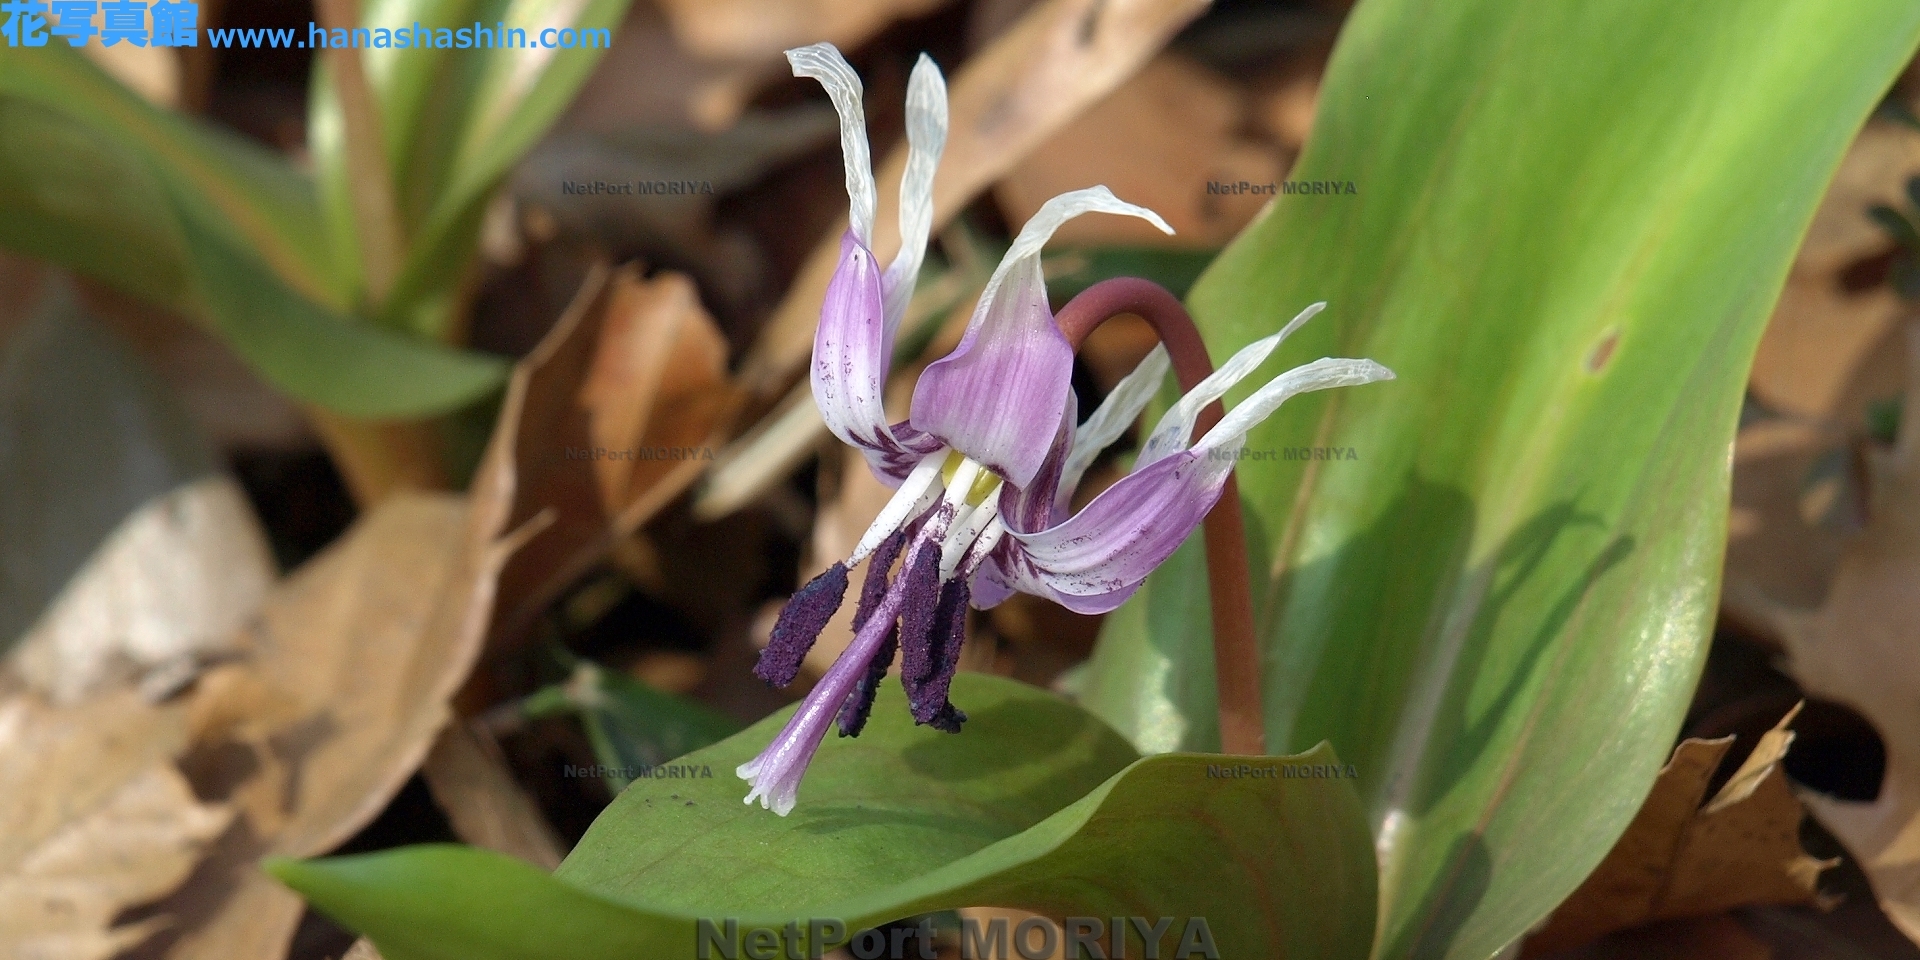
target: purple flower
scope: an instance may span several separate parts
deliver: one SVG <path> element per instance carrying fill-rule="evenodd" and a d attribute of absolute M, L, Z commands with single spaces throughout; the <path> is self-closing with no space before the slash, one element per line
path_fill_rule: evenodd
<path fill-rule="evenodd" d="M 1171 408 L 1145 442 L 1132 472 L 1069 517 L 1069 500 L 1092 459 L 1121 436 L 1158 390 L 1170 366 L 1164 348 L 1154 350 L 1082 425 L 1070 385 L 1073 352 L 1049 309 L 1039 252 L 1062 223 L 1086 212 L 1134 215 L 1172 232 L 1154 212 L 1118 200 L 1103 186 L 1054 197 L 1025 225 L 988 283 L 959 346 L 922 372 L 906 421 L 888 424 L 881 404 L 894 336 L 920 270 L 932 219 L 932 178 L 946 129 L 945 87 L 937 68 L 923 55 L 912 74 L 907 98 L 909 159 L 901 190 L 902 251 L 883 274 L 869 249 L 875 201 L 858 77 L 831 44 L 788 50 L 795 74 L 821 80 L 840 116 L 851 215 L 839 265 L 826 294 L 810 374 L 816 400 L 833 435 L 861 450 L 878 477 L 897 491 L 851 554 L 797 592 L 783 610 L 755 674 L 781 687 L 795 680 L 808 649 L 842 602 L 852 566 L 871 558 L 854 620 L 855 637 L 765 751 L 736 771 L 753 786 L 747 797 L 784 816 L 792 810 L 805 769 L 836 717 L 843 736 L 858 735 L 896 653 L 915 722 L 957 733 L 967 716 L 948 700 L 969 606 L 988 609 L 1017 591 L 1044 596 L 1080 613 L 1115 609 L 1191 534 L 1216 502 L 1249 431 L 1288 398 L 1304 392 L 1393 378 L 1389 370 L 1369 360 L 1325 359 L 1282 373 L 1254 392 L 1195 443 L 1189 440 L 1200 411 L 1254 371 L 1284 339 L 1325 305 L 1312 304 L 1277 334 L 1248 345 Z"/>

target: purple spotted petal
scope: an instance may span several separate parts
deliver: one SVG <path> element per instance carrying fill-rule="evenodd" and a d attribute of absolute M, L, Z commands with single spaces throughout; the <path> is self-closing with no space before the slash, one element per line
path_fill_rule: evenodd
<path fill-rule="evenodd" d="M 1065 399 L 1065 410 L 1045 457 L 1030 483 L 1023 486 L 1003 485 L 999 497 L 999 515 L 1009 530 L 1024 532 L 1038 531 L 1065 519 L 1066 502 L 1072 491 L 1061 489 L 1063 474 L 1075 442 L 1077 411 L 1077 397 L 1070 390 Z"/>
<path fill-rule="evenodd" d="M 848 571 L 844 563 L 837 563 L 809 582 L 793 595 L 781 610 L 767 647 L 763 651 L 753 672 L 774 687 L 785 687 L 795 680 L 807 653 L 842 602 L 848 583 Z"/>
<path fill-rule="evenodd" d="M 975 608 L 984 610 L 993 608 L 1020 591 L 1011 582 L 1009 577 L 1002 571 L 997 555 L 989 555 L 981 566 L 970 578 L 971 602 Z"/>
<path fill-rule="evenodd" d="M 1047 597 L 1078 613 L 1105 613 L 1120 605 L 1199 525 L 1218 498 L 1233 461 L 1188 451 L 1174 454 L 1120 480 L 1063 523 L 1034 533 L 1011 530 L 994 555 L 1003 577 L 1017 589 Z"/>
<path fill-rule="evenodd" d="M 862 447 L 877 447 L 890 435 L 883 408 L 883 392 L 890 359 L 884 320 L 881 276 L 872 253 L 850 231 L 843 235 L 839 262 L 825 296 L 813 351 L 811 379 L 815 400 L 829 429 L 845 443 Z"/>
<path fill-rule="evenodd" d="M 922 458 L 940 448 L 940 442 L 905 424 L 888 425 L 883 404 L 885 383 L 890 363 L 893 337 L 885 324 L 881 276 L 872 253 L 849 232 L 843 236 L 840 261 L 824 298 L 820 324 L 817 328 L 810 375 L 815 401 L 827 426 L 839 440 L 861 449 L 878 476 L 895 487 Z"/>
<path fill-rule="evenodd" d="M 879 445 L 860 448 L 875 476 L 890 488 L 897 488 L 923 459 L 945 447 L 940 440 L 915 429 L 906 420 L 892 425 L 888 433 L 883 436 Z"/>

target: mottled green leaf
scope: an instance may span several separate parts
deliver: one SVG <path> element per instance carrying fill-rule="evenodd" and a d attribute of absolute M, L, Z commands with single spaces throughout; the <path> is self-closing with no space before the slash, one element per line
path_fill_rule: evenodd
<path fill-rule="evenodd" d="M 1189 916 L 1204 918 L 1224 957 L 1363 957 L 1374 920 L 1372 857 L 1353 784 L 1328 749 L 1285 760 L 1169 755 L 1140 760 L 1104 725 L 1052 694 L 988 675 L 961 674 L 953 695 L 972 718 L 958 737 L 911 725 L 898 689 L 886 687 L 867 732 L 857 739 L 828 738 L 802 787 L 799 807 L 787 819 L 740 802 L 746 788 L 731 771 L 762 748 L 791 711 L 784 711 L 726 742 L 674 762 L 691 777 L 638 780 L 607 809 L 552 879 L 505 857 L 435 846 L 272 868 L 326 912 L 372 937 L 389 960 L 618 960 L 694 957 L 698 920 L 736 918 L 743 930 L 817 918 L 841 920 L 849 929 L 959 905 L 1007 905 L 1062 916 L 1178 917 L 1161 949 L 1167 956 Z M 1246 761 L 1246 776 L 1218 776 L 1210 767 Z M 1317 776 L 1279 776 L 1292 763 Z M 1126 955 L 1145 956 L 1136 934 Z"/>
<path fill-rule="evenodd" d="M 1486 958 L 1520 935 L 1578 885 L 1627 825 L 1666 755 L 1698 675 L 1714 610 L 1727 518 L 1729 452 L 1749 363 L 1796 246 L 1843 151 L 1920 36 L 1920 6 L 1894 1 L 1761 0 L 1737 6 L 1567 0 L 1364 0 L 1349 18 L 1329 67 L 1311 139 L 1290 180 L 1352 182 L 1356 192 L 1282 196 L 1203 276 L 1190 301 L 1217 356 L 1270 332 L 1313 300 L 1332 306 L 1283 350 L 1272 369 L 1326 355 L 1372 357 L 1398 372 L 1396 383 L 1300 398 L 1253 434 L 1239 475 L 1247 503 L 1270 748 L 1286 751 L 1325 740 L 1356 767 L 1381 857 L 1381 957 Z M 1108 626 L 1083 695 L 1146 750 L 1205 748 L 1217 740 L 1200 552 L 1190 543 Z"/>

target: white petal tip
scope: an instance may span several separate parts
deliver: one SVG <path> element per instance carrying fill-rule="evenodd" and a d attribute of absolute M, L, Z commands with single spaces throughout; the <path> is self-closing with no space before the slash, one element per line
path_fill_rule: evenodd
<path fill-rule="evenodd" d="M 821 58 L 844 59 L 833 44 L 824 42 L 788 49 L 784 53 L 796 77 L 812 75 L 802 71 L 810 68 L 807 66 Z"/>

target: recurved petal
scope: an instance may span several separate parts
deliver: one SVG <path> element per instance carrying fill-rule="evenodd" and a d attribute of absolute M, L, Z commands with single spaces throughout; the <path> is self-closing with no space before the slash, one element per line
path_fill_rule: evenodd
<path fill-rule="evenodd" d="M 1277 333 L 1255 341 L 1238 351 L 1216 370 L 1183 396 L 1164 414 L 1138 455 L 1135 470 L 1188 447 L 1190 436 L 1200 412 L 1250 374 L 1297 329 L 1324 309 L 1326 303 L 1311 304 Z"/>
<path fill-rule="evenodd" d="M 870 246 L 877 198 L 864 117 L 863 86 L 857 74 L 833 44 L 824 42 L 785 51 L 795 77 L 814 77 L 826 89 L 839 117 L 846 187 L 850 203 L 850 228 L 863 246 Z"/>
<path fill-rule="evenodd" d="M 1338 387 L 1358 385 L 1396 378 L 1391 370 L 1371 360 L 1324 358 L 1288 371 L 1270 381 L 1234 408 L 1194 446 L 1195 452 L 1217 457 L 1238 449 L 1248 431 L 1256 426 L 1287 400 L 1299 394 Z"/>
<path fill-rule="evenodd" d="M 1147 209 L 1121 202 L 1102 186 L 1054 197 L 1025 225 L 986 287 L 961 342 L 951 354 L 929 366 L 917 383 L 909 422 L 916 428 L 935 436 L 1019 487 L 1029 484 L 1045 459 L 1065 409 L 1072 366 L 1072 349 L 1055 324 L 1047 300 L 1039 253 L 1061 224 L 1084 213 L 1102 212 L 1139 216 L 1170 232 L 1164 221 Z"/>
<path fill-rule="evenodd" d="M 1192 533 L 1217 501 L 1233 460 L 1184 450 L 1164 458 L 1120 480 L 1063 523 L 1034 533 L 1011 531 L 995 553 L 999 575 L 1013 588 L 1047 597 L 1078 613 L 1104 613 L 1117 607 Z"/>

